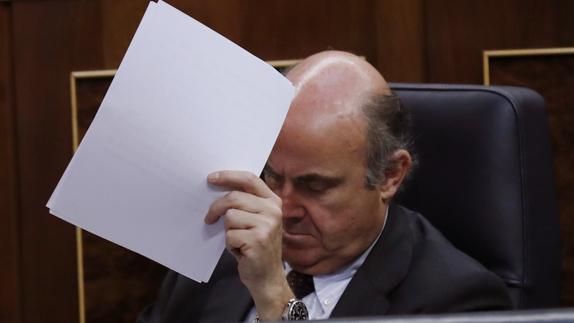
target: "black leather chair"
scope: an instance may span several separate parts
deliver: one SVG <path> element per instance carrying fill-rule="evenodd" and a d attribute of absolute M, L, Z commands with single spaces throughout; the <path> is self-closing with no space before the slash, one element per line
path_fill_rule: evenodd
<path fill-rule="evenodd" d="M 392 84 L 392 88 L 412 113 L 415 141 L 414 147 L 420 164 L 411 181 L 398 198 L 400 203 L 423 214 L 456 246 L 482 263 L 505 280 L 516 308 L 533 308 L 559 306 L 560 263 L 558 219 L 554 189 L 552 159 L 544 101 L 536 92 L 523 88 L 495 86 L 487 87 L 481 86 Z"/>

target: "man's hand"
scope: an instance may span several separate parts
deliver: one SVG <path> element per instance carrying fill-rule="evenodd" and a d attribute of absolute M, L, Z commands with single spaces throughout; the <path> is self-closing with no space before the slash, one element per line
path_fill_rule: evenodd
<path fill-rule="evenodd" d="M 209 184 L 233 189 L 229 193 L 213 202 L 205 218 L 207 225 L 217 222 L 219 218 L 223 216 L 226 233 L 226 247 L 236 258 L 238 262 L 238 270 L 242 282 L 249 290 L 254 301 L 260 320 L 278 320 L 288 301 L 294 297 L 284 277 L 282 259 L 282 216 L 281 199 L 271 191 L 261 179 L 252 173 L 240 171 L 221 171 L 208 175 Z"/>

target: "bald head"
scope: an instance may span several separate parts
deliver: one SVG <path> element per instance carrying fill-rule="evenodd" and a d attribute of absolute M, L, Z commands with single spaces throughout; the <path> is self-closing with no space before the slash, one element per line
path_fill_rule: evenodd
<path fill-rule="evenodd" d="M 352 93 L 359 95 L 369 92 L 375 94 L 390 94 L 390 90 L 388 84 L 377 70 L 365 60 L 351 53 L 339 51 L 325 51 L 313 55 L 303 60 L 287 73 L 287 77 L 293 84 L 297 88 L 298 92 L 303 92 L 309 87 L 319 84 L 326 85 L 322 88 L 327 88 L 333 92 L 338 93 L 343 89 Z"/>
<path fill-rule="evenodd" d="M 367 170 L 367 184 L 372 186 L 384 180 L 391 153 L 408 145 L 408 117 L 397 98 L 393 95 L 389 85 L 380 73 L 364 59 L 348 52 L 336 51 L 325 51 L 313 55 L 301 61 L 285 75 L 297 89 L 283 128 L 281 135 L 297 140 L 312 137 L 328 137 L 333 141 L 341 141 L 349 152 L 358 152 L 366 156 L 365 163 Z"/>
<path fill-rule="evenodd" d="M 328 114 L 344 112 L 351 112 L 362 106 L 365 99 L 374 95 L 390 94 L 391 92 L 388 84 L 377 70 L 362 58 L 350 53 L 339 51 L 325 51 L 311 56 L 303 60 L 287 73 L 287 77 L 295 87 L 297 92 L 295 100 L 314 100 L 312 106 L 316 109 L 315 113 L 323 112 Z M 309 105 L 300 105 L 294 104 L 293 107 Z"/>
<path fill-rule="evenodd" d="M 338 51 L 324 51 L 306 58 L 289 71 L 286 76 L 296 88 L 296 92 L 282 131 L 282 135 L 288 135 L 292 138 L 308 138 L 312 136 L 327 136 L 341 135 L 346 147 L 353 151 L 359 150 L 365 139 L 365 120 L 362 108 L 369 99 L 375 95 L 391 94 L 388 84 L 376 69 L 363 59 L 350 53 Z"/>

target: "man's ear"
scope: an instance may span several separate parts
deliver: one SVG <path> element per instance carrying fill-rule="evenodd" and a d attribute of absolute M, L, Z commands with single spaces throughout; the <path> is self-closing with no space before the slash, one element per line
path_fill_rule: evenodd
<path fill-rule="evenodd" d="M 402 183 L 409 171 L 412 165 L 412 159 L 410 153 L 402 148 L 393 153 L 389 160 L 389 164 L 385 173 L 385 179 L 384 183 L 380 185 L 379 189 L 382 200 L 387 201 L 393 198 L 399 189 Z"/>

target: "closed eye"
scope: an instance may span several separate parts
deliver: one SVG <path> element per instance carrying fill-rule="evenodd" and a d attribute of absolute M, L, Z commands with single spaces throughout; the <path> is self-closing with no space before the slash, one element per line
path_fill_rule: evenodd
<path fill-rule="evenodd" d="M 314 194 L 321 194 L 327 192 L 327 191 L 340 185 L 343 181 L 343 177 L 334 177 L 326 176 L 314 173 L 303 175 L 293 178 L 293 184 L 298 191 Z M 279 189 L 284 184 L 285 178 L 284 176 L 277 173 L 268 165 L 266 165 L 263 171 L 263 178 L 267 184 L 272 190 Z"/>
<path fill-rule="evenodd" d="M 267 165 L 264 167 L 263 174 L 263 178 L 264 180 L 271 189 L 275 188 L 282 184 L 283 180 L 284 180 L 283 176 L 280 175 L 275 172 Z"/>
<path fill-rule="evenodd" d="M 343 180 L 339 178 L 334 178 L 321 176 L 312 174 L 314 175 L 308 175 L 297 178 L 295 182 L 295 186 L 302 190 L 313 193 L 323 193 L 334 187 L 338 186 Z"/>

